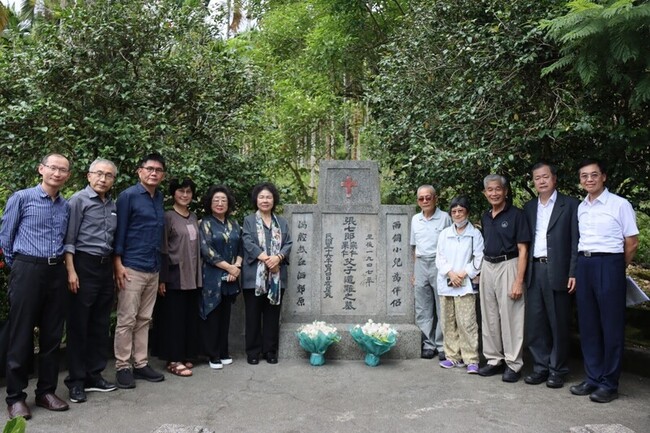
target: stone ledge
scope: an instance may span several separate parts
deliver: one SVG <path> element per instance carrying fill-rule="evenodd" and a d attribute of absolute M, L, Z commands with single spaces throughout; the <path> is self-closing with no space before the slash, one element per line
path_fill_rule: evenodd
<path fill-rule="evenodd" d="M 414 359 L 420 357 L 421 339 L 421 334 L 419 329 L 416 325 L 406 324 L 395 324 L 394 327 L 398 333 L 398 337 L 396 345 L 386 354 L 382 356 L 391 359 Z M 341 335 L 341 341 L 331 346 L 325 355 L 326 359 L 341 359 L 348 360 L 363 359 L 365 355 L 351 336 L 348 330 L 356 324 L 345 324 L 337 323 L 332 325 L 336 327 Z M 292 359 L 309 358 L 309 354 L 301 347 L 295 334 L 298 328 L 305 323 L 282 323 L 280 330 L 280 343 L 279 358 Z"/>

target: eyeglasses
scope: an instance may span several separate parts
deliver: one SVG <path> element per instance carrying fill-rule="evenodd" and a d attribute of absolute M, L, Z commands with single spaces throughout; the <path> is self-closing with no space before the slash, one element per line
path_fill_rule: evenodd
<path fill-rule="evenodd" d="M 586 181 L 590 179 L 597 179 L 600 177 L 601 173 L 597 172 L 593 172 L 591 173 L 584 173 L 580 175 L 580 179 L 583 181 Z"/>
<path fill-rule="evenodd" d="M 57 172 L 57 171 L 62 174 L 66 174 L 69 173 L 70 169 L 66 168 L 55 166 L 44 164 L 42 164 L 43 166 L 48 168 L 49 170 L 53 172 Z"/>
<path fill-rule="evenodd" d="M 97 170 L 99 171 L 89 171 L 90 174 L 93 174 L 100 178 L 100 180 L 103 176 L 105 179 L 110 181 L 115 179 L 116 177 L 114 174 L 101 171 Z"/>
<path fill-rule="evenodd" d="M 214 198 L 213 200 L 212 198 L 212 203 L 227 203 L 227 198 Z"/>
<path fill-rule="evenodd" d="M 164 169 L 159 167 L 146 166 L 142 167 L 139 167 L 145 170 L 149 173 L 153 173 L 154 172 L 158 174 L 164 173 Z"/>
<path fill-rule="evenodd" d="M 421 196 L 417 198 L 418 202 L 432 201 L 434 198 L 434 196 L 428 195 L 426 196 Z"/>

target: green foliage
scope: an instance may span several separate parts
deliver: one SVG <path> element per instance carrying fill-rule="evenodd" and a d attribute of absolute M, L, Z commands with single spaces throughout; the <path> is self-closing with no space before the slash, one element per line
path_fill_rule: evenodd
<path fill-rule="evenodd" d="M 637 223 L 639 230 L 639 246 L 634 261 L 635 262 L 646 267 L 650 267 L 650 216 L 642 211 L 637 211 L 636 215 L 637 217 Z"/>
<path fill-rule="evenodd" d="M 242 35 L 229 42 L 240 55 L 250 59 L 250 66 L 261 73 L 256 102 L 246 112 L 246 131 L 240 138 L 242 145 L 265 164 L 268 175 L 277 179 L 279 184 L 287 187 L 288 197 L 297 202 L 310 202 L 314 200 L 316 168 L 319 160 L 335 157 L 355 159 L 364 153 L 362 140 L 368 135 L 363 134 L 368 115 L 363 99 L 367 77 L 379 58 L 380 48 L 399 21 L 402 1 L 351 2 L 347 0 L 280 0 L 260 3 L 263 12 L 258 16 L 259 30 Z"/>
<path fill-rule="evenodd" d="M 0 164 L 4 175 L 0 181 L 0 190 L 11 191 L 34 184 L 36 163 L 47 151 L 58 151 L 72 158 L 74 176 L 68 183 L 68 194 L 86 184 L 85 171 L 91 161 L 100 156 L 112 160 L 118 165 L 119 175 L 115 187 L 116 192 L 135 182 L 135 169 L 139 158 L 152 151 L 160 151 L 168 161 L 168 177 L 193 177 L 201 191 L 214 182 L 224 182 L 237 191 L 248 191 L 251 183 L 260 178 L 257 163 L 240 152 L 233 139 L 241 128 L 241 112 L 253 98 L 255 78 L 223 41 L 214 37 L 216 29 L 207 23 L 205 7 L 165 0 L 157 2 L 155 8 L 146 0 L 99 0 L 91 2 L 81 2 L 60 11 L 62 19 L 58 22 L 38 20 L 32 29 L 30 38 L 17 39 L 0 51 L 0 151 L 3 155 Z"/>
<path fill-rule="evenodd" d="M 26 429 L 26 421 L 23 416 L 19 416 L 7 421 L 3 430 L 3 433 L 25 433 Z"/>
<path fill-rule="evenodd" d="M 648 197 L 650 149 L 650 132 L 646 114 L 631 110 L 615 95 L 586 90 L 571 77 L 555 76 L 540 77 L 541 69 L 556 58 L 556 54 L 548 44 L 538 23 L 559 14 L 558 3 L 552 0 L 511 2 L 492 0 L 429 1 L 415 0 L 411 2 L 412 11 L 403 22 L 402 30 L 387 47 L 368 99 L 376 122 L 373 126 L 379 138 L 373 146 L 371 156 L 381 161 L 385 179 L 391 179 L 389 202 L 412 203 L 417 185 L 431 183 L 437 186 L 443 198 L 441 206 L 454 195 L 462 193 L 472 196 L 476 216 L 486 203 L 481 193 L 483 177 L 492 172 L 503 174 L 512 180 L 516 203 L 521 204 L 533 196 L 528 167 L 540 158 L 550 159 L 559 165 L 560 189 L 575 196 L 583 195 L 578 186 L 575 166 L 584 156 L 602 157 L 610 167 L 608 181 L 610 188 L 626 196 L 637 204 Z"/>
<path fill-rule="evenodd" d="M 568 13 L 550 20 L 544 20 L 540 27 L 546 31 L 550 39 L 559 43 L 561 58 L 543 69 L 542 74 L 546 75 L 567 68 L 576 73 L 584 84 L 599 87 L 604 91 L 611 91 L 611 83 L 632 107 L 641 110 L 647 110 L 650 103 L 650 46 L 647 42 L 650 38 L 650 3 L 646 1 L 622 0 L 606 2 L 597 2 L 586 0 L 577 0 L 567 3 Z"/>

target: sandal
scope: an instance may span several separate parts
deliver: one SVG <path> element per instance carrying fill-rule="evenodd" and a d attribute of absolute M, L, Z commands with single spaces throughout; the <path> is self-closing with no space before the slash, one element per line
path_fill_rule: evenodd
<path fill-rule="evenodd" d="M 189 369 L 190 369 L 194 368 L 194 364 L 190 361 L 184 361 L 183 364 Z"/>
<path fill-rule="evenodd" d="M 193 375 L 193 372 L 185 365 L 181 362 L 171 362 L 167 364 L 167 370 L 171 373 L 178 376 L 183 377 L 189 377 Z"/>

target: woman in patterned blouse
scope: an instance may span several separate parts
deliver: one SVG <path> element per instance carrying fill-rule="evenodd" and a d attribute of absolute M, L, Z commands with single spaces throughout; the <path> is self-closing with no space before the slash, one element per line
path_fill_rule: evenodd
<path fill-rule="evenodd" d="M 203 202 L 206 215 L 200 223 L 201 255 L 203 262 L 203 287 L 200 305 L 200 316 L 202 320 L 202 329 L 204 350 L 209 359 L 209 364 L 212 369 L 222 369 L 224 364 L 227 365 L 232 363 L 228 347 L 228 337 L 232 304 L 240 290 L 239 282 L 242 260 L 242 242 L 240 225 L 229 217 L 235 205 L 234 197 L 226 186 L 216 185 L 210 188 L 204 197 Z"/>

